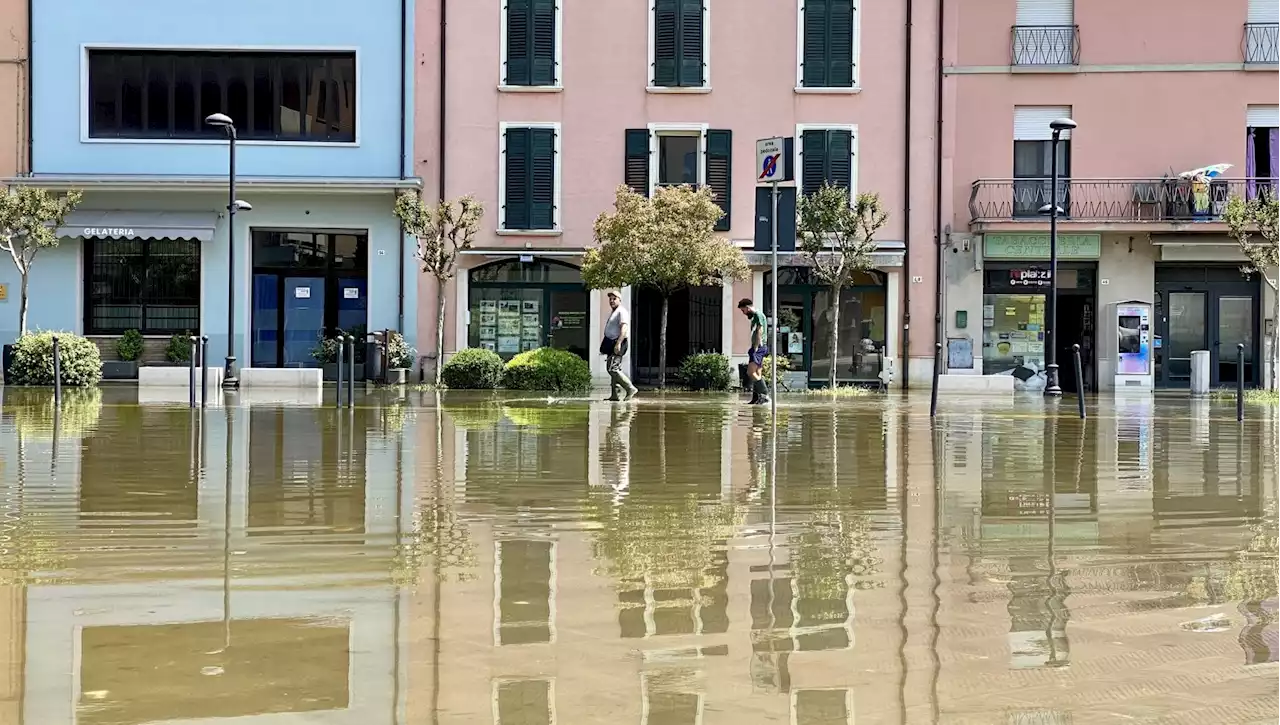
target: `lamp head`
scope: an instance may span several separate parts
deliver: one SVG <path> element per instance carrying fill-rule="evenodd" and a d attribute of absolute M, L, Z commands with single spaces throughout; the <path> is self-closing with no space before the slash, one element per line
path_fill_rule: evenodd
<path fill-rule="evenodd" d="M 233 205 L 236 211 L 251 211 L 253 207 L 248 202 L 241 200 L 236 200 Z"/>
<path fill-rule="evenodd" d="M 1064 117 L 1056 119 L 1050 122 L 1050 128 L 1054 131 L 1061 131 L 1074 129 L 1077 127 L 1077 123 L 1072 119 Z"/>
<path fill-rule="evenodd" d="M 1038 209 L 1039 214 L 1047 216 L 1051 214 L 1055 209 L 1052 205 L 1046 204 Z M 1058 216 L 1063 216 L 1066 214 L 1060 206 L 1056 208 L 1056 212 Z"/>
<path fill-rule="evenodd" d="M 230 117 L 222 113 L 215 113 L 205 117 L 205 123 L 210 126 L 226 128 L 229 127 L 234 127 L 234 123 Z"/>

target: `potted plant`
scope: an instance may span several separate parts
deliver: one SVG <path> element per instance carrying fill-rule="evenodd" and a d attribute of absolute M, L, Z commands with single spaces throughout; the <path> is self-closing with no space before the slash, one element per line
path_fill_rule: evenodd
<path fill-rule="evenodd" d="M 348 334 L 342 330 L 338 330 L 332 335 L 326 336 L 322 335 L 311 352 L 312 356 L 321 367 L 324 381 L 337 381 L 338 337 Z M 355 361 L 354 380 L 364 380 L 364 342 L 362 334 L 354 334 L 360 330 L 353 329 L 352 336 L 356 338 L 355 349 Z M 351 374 L 346 368 L 352 362 L 344 354 L 344 377 Z"/>
<path fill-rule="evenodd" d="M 161 367 L 185 367 L 190 365 L 191 355 L 191 345 L 190 340 L 192 333 L 188 331 L 172 335 L 169 339 L 164 350 L 164 362 L 147 362 L 146 366 Z"/>
<path fill-rule="evenodd" d="M 389 384 L 407 384 L 408 376 L 414 365 L 417 354 L 416 349 L 409 346 L 400 332 L 390 331 L 388 336 L 387 349 L 387 358 L 388 368 L 385 381 Z"/>
<path fill-rule="evenodd" d="M 111 360 L 103 361 L 103 378 L 109 380 L 121 380 L 136 379 L 138 375 L 138 366 L 143 350 L 143 337 L 137 329 L 129 329 L 116 342 L 115 350 L 118 360 Z"/>

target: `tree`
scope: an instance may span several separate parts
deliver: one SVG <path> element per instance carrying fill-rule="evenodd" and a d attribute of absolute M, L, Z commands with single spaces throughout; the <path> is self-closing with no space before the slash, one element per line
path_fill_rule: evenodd
<path fill-rule="evenodd" d="M 1270 194 L 1259 193 L 1255 199 L 1246 200 L 1233 196 L 1228 202 L 1225 213 L 1230 235 L 1236 240 L 1248 263 L 1241 270 L 1246 275 L 1258 274 L 1272 290 L 1275 303 L 1273 319 L 1280 320 L 1280 277 L 1277 241 L 1278 204 L 1274 191 Z M 1277 373 L 1280 368 L 1280 345 L 1273 344 L 1269 364 L 1271 372 L 1271 387 L 1277 387 Z"/>
<path fill-rule="evenodd" d="M 0 248 L 9 253 L 20 275 L 20 298 L 19 335 L 25 335 L 27 331 L 29 272 L 35 257 L 41 249 L 57 247 L 59 240 L 57 230 L 67 215 L 81 200 L 82 194 L 74 189 L 60 196 L 42 188 L 23 186 L 7 189 L 0 197 Z"/>
<path fill-rule="evenodd" d="M 440 385 L 444 347 L 444 325 L 446 306 L 446 283 L 456 275 L 456 264 L 459 253 L 472 247 L 484 213 L 483 205 L 468 194 L 454 201 L 442 200 L 429 209 L 419 195 L 412 192 L 403 192 L 396 198 L 394 212 L 405 230 L 419 240 L 415 256 L 422 262 L 423 272 L 432 275 L 437 283 L 436 313 L 437 317 L 434 375 L 435 384 Z"/>
<path fill-rule="evenodd" d="M 648 287 L 656 291 L 661 299 L 659 347 L 659 386 L 665 388 L 669 299 L 674 292 L 696 286 L 720 285 L 728 280 L 744 278 L 749 270 L 741 250 L 714 232 L 714 225 L 723 215 L 710 189 L 689 186 L 657 187 L 652 198 L 639 195 L 623 184 L 616 189 L 614 211 L 601 213 L 594 223 L 594 233 L 598 246 L 587 250 L 581 272 L 585 283 L 591 289 L 630 286 Z"/>
<path fill-rule="evenodd" d="M 797 206 L 797 221 L 798 246 L 807 259 L 814 276 L 829 289 L 828 313 L 831 331 L 829 339 L 830 386 L 833 391 L 836 387 L 840 292 L 853 281 L 856 272 L 871 269 L 873 265 L 872 254 L 876 249 L 875 235 L 886 223 L 887 217 L 878 194 L 859 193 L 851 207 L 849 200 L 849 189 L 825 184 L 820 189 L 799 199 Z"/>

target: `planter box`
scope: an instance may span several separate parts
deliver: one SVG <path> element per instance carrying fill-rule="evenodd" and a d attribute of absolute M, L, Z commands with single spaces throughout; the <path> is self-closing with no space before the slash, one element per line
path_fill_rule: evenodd
<path fill-rule="evenodd" d="M 185 365 L 181 366 L 174 365 L 166 366 L 149 365 L 138 368 L 138 380 L 140 386 L 169 387 L 189 388 L 190 383 L 190 367 Z M 205 372 L 210 390 L 220 389 L 224 372 L 222 367 L 207 367 Z M 198 387 L 201 383 L 198 373 L 195 380 Z"/>
<path fill-rule="evenodd" d="M 253 387 L 265 388 L 318 389 L 322 386 L 322 370 L 315 368 L 250 368 L 240 369 L 240 390 Z"/>
<path fill-rule="evenodd" d="M 323 380 L 327 382 L 333 382 L 337 380 L 337 363 L 330 363 L 322 366 Z M 360 381 L 365 380 L 365 367 L 364 363 L 356 363 L 355 366 L 354 376 L 355 380 Z M 348 366 L 344 364 L 344 382 L 348 374 Z"/>
<path fill-rule="evenodd" d="M 102 361 L 102 377 L 106 380 L 130 380 L 138 378 L 139 365 L 137 361 Z"/>
<path fill-rule="evenodd" d="M 404 385 L 408 383 L 410 370 L 406 368 L 393 368 L 388 371 L 386 378 L 386 383 L 390 385 Z"/>
<path fill-rule="evenodd" d="M 795 392 L 803 392 L 808 389 L 809 377 L 807 372 L 803 371 L 785 371 L 779 370 L 778 381 L 780 386 L 784 391 Z"/>

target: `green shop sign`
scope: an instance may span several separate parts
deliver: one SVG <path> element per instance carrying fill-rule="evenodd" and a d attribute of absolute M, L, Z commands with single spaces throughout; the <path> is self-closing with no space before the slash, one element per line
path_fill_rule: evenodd
<path fill-rule="evenodd" d="M 987 233 L 983 239 L 983 256 L 987 259 L 1032 260 L 1048 260 L 1050 256 L 1049 233 Z M 1058 238 L 1058 257 L 1065 260 L 1098 259 L 1100 255 L 1101 243 L 1101 233 L 1059 233 Z"/>

